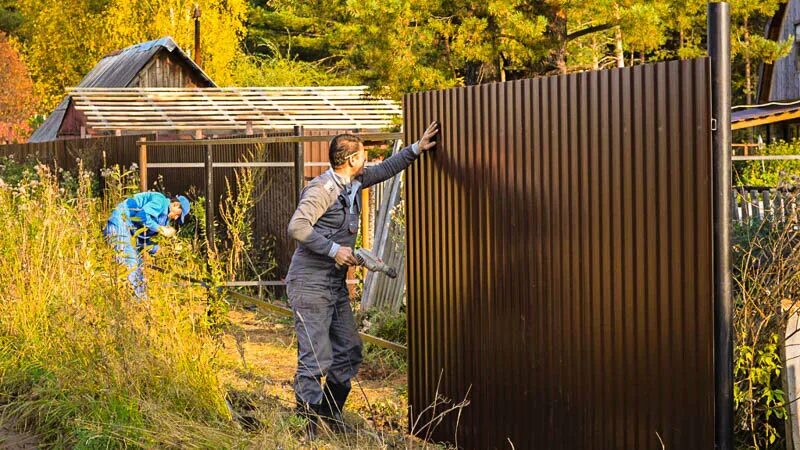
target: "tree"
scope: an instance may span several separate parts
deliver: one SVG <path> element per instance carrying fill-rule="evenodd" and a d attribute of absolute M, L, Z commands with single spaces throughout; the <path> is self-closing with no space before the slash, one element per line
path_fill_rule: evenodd
<path fill-rule="evenodd" d="M 36 105 L 35 97 L 33 91 L 33 83 L 27 70 L 17 51 L 6 36 L 0 31 L 0 142 L 16 142 L 23 141 L 31 131 L 27 121 L 34 113 Z"/>
<path fill-rule="evenodd" d="M 743 65 L 744 69 L 743 91 L 746 104 L 752 104 L 755 80 L 753 73 L 753 66 L 760 63 L 771 63 L 784 56 L 790 51 L 793 40 L 778 42 L 766 39 L 761 33 L 767 20 L 774 14 L 781 0 L 731 0 L 731 22 L 732 27 L 731 46 L 732 58 Z"/>
<path fill-rule="evenodd" d="M 22 56 L 29 69 L 34 85 L 35 96 L 41 100 L 42 111 L 52 111 L 64 96 L 65 88 L 76 85 L 80 80 L 109 49 L 103 30 L 102 12 L 106 3 L 90 0 L 18 0 L 18 8 L 24 19 L 19 29 L 19 36 L 23 46 Z"/>
<path fill-rule="evenodd" d="M 238 86 L 308 86 L 347 85 L 356 82 L 328 72 L 320 63 L 303 61 L 289 54 L 283 55 L 275 45 L 271 43 L 273 53 L 267 57 L 260 54 L 249 54 L 238 57 L 233 66 L 233 83 Z"/>
<path fill-rule="evenodd" d="M 201 14 L 201 41 L 203 68 L 216 83 L 223 86 L 233 84 L 233 66 L 242 55 L 241 42 L 245 34 L 244 22 L 247 14 L 247 0 L 115 0 L 108 6 L 104 16 L 104 24 L 108 32 L 108 40 L 113 49 L 122 48 L 141 42 L 167 36 L 173 37 L 179 45 L 190 54 L 194 48 L 194 20 L 193 15 L 195 4 L 199 6 Z"/>
<path fill-rule="evenodd" d="M 637 52 L 641 63 L 655 59 L 661 59 L 662 55 L 658 51 L 666 43 L 668 26 L 665 19 L 669 14 L 669 6 L 665 0 L 600 0 L 572 5 L 570 12 L 570 31 L 569 35 L 571 54 L 570 66 L 576 69 L 598 69 L 611 66 L 622 67 L 626 66 L 626 51 L 631 65 L 635 63 Z"/>
<path fill-rule="evenodd" d="M 194 47 L 194 20 L 192 16 L 196 0 L 20 0 L 16 3 L 24 20 L 19 28 L 19 36 L 24 48 L 23 57 L 30 70 L 43 111 L 51 111 L 65 95 L 65 88 L 75 86 L 105 54 L 142 42 L 171 35 L 180 46 L 190 53 Z M 244 21 L 247 9 L 246 0 L 199 0 L 202 15 L 201 40 L 203 51 L 204 70 L 220 85 L 232 84 L 233 79 L 233 66 L 242 54 L 240 44 L 245 32 Z"/>
<path fill-rule="evenodd" d="M 444 6 L 440 16 L 449 17 L 453 28 L 446 33 L 439 33 L 440 39 L 444 39 L 455 61 L 458 72 L 462 72 L 467 84 L 475 84 L 485 80 L 506 81 L 508 72 L 513 72 L 525 76 L 534 71 L 534 66 L 545 61 L 550 61 L 554 67 L 560 69 L 560 46 L 554 44 L 548 37 L 560 33 L 559 23 L 563 9 L 549 1 L 539 5 L 519 0 L 490 0 L 485 2 L 473 1 L 452 3 Z M 470 64 L 477 64 L 480 68 L 480 76 L 477 80 L 461 67 L 468 68 Z M 548 22 L 547 14 L 551 15 L 554 21 Z"/>
<path fill-rule="evenodd" d="M 664 19 L 666 25 L 668 38 L 665 45 L 661 50 L 664 59 L 678 58 L 683 59 L 695 58 L 707 54 L 704 41 L 706 35 L 707 21 L 707 0 L 669 0 L 668 5 L 669 10 Z"/>
<path fill-rule="evenodd" d="M 17 0 L 0 0 L 0 32 L 4 32 L 8 35 L 13 35 L 20 27 L 23 21 L 22 15 L 17 6 Z"/>
<path fill-rule="evenodd" d="M 387 1 L 275 0 L 266 5 L 251 5 L 249 22 L 252 26 L 246 41 L 250 48 L 278 46 L 281 51 L 305 61 L 318 61 L 332 72 L 372 86 L 382 95 L 397 97 L 405 91 L 437 88 L 495 80 L 505 80 L 508 75 L 525 76 L 536 72 L 536 65 L 548 57 L 551 47 L 547 38 L 548 23 L 541 6 L 534 2 L 490 0 L 391 0 Z"/>

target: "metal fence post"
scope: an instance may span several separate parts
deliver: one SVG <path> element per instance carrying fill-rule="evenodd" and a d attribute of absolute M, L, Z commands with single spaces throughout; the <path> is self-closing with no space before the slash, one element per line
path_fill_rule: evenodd
<path fill-rule="evenodd" d="M 733 390 L 733 306 L 731 297 L 730 250 L 730 234 L 731 140 L 730 104 L 731 100 L 730 15 L 728 3 L 721 2 L 708 4 L 708 50 L 710 58 L 712 105 L 712 140 L 711 144 L 712 158 L 713 218 L 714 302 L 715 347 L 714 356 L 715 378 L 715 448 L 722 450 L 733 450 L 733 423 L 734 413 Z"/>
<path fill-rule="evenodd" d="M 209 143 L 206 148 L 205 163 L 206 191 L 206 234 L 208 242 L 211 247 L 215 247 L 215 227 L 214 223 L 215 217 L 215 200 L 213 173 L 213 146 Z"/>
<path fill-rule="evenodd" d="M 138 139 L 139 143 L 139 167 L 140 187 L 140 191 L 144 192 L 148 190 L 147 167 L 147 151 L 146 140 L 145 136 Z"/>
<path fill-rule="evenodd" d="M 296 204 L 299 203 L 301 193 L 305 183 L 304 166 L 304 142 L 297 142 L 295 146 L 295 163 L 294 167 L 295 171 Z M 294 126 L 294 136 L 303 136 L 303 126 Z"/>

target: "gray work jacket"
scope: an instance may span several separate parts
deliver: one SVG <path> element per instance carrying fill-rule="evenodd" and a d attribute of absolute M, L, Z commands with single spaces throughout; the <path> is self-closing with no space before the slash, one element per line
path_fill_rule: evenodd
<path fill-rule="evenodd" d="M 294 253 L 286 279 L 287 282 L 301 282 L 306 285 L 315 284 L 322 286 L 334 281 L 344 280 L 347 271 L 346 267 L 336 269 L 334 257 L 340 246 L 354 247 L 360 223 L 361 201 L 360 190 L 389 179 L 407 168 L 417 158 L 419 151 L 416 144 L 403 149 L 379 164 L 366 168 L 348 184 L 330 169 L 314 179 L 303 189 L 298 206 L 288 225 L 288 234 L 299 243 L 298 247 Z"/>

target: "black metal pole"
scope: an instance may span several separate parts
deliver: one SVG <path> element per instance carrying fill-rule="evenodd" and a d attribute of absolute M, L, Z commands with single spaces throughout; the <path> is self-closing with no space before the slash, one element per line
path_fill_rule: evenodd
<path fill-rule="evenodd" d="M 297 142 L 295 145 L 295 179 L 296 205 L 299 201 L 301 192 L 305 185 L 304 164 L 304 142 Z M 294 136 L 303 136 L 303 126 L 294 126 Z"/>
<path fill-rule="evenodd" d="M 211 248 L 215 248 L 215 228 L 214 224 L 215 216 L 215 199 L 213 175 L 213 163 L 212 144 L 208 143 L 207 146 L 205 161 L 206 189 L 206 232 L 208 244 Z"/>
<path fill-rule="evenodd" d="M 712 143 L 713 228 L 714 286 L 714 311 L 715 343 L 714 359 L 715 369 L 715 449 L 733 450 L 733 423 L 734 413 L 733 390 L 733 306 L 731 294 L 730 255 L 730 221 L 731 153 L 731 71 L 730 48 L 730 12 L 728 3 L 721 2 L 708 4 L 708 50 L 710 59 L 712 103 Z"/>

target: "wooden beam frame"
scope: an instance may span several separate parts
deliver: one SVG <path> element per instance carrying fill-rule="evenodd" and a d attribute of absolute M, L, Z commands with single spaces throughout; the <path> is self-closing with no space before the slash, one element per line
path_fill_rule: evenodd
<path fill-rule="evenodd" d="M 251 132 L 259 130 L 293 129 L 296 125 L 310 129 L 353 129 L 383 130 L 396 125 L 395 119 L 402 115 L 401 104 L 392 100 L 369 97 L 367 88 L 363 86 L 341 86 L 337 87 L 267 88 L 73 88 L 68 90 L 76 109 L 86 116 L 87 125 L 99 130 L 112 131 L 187 131 L 199 129 Z"/>

